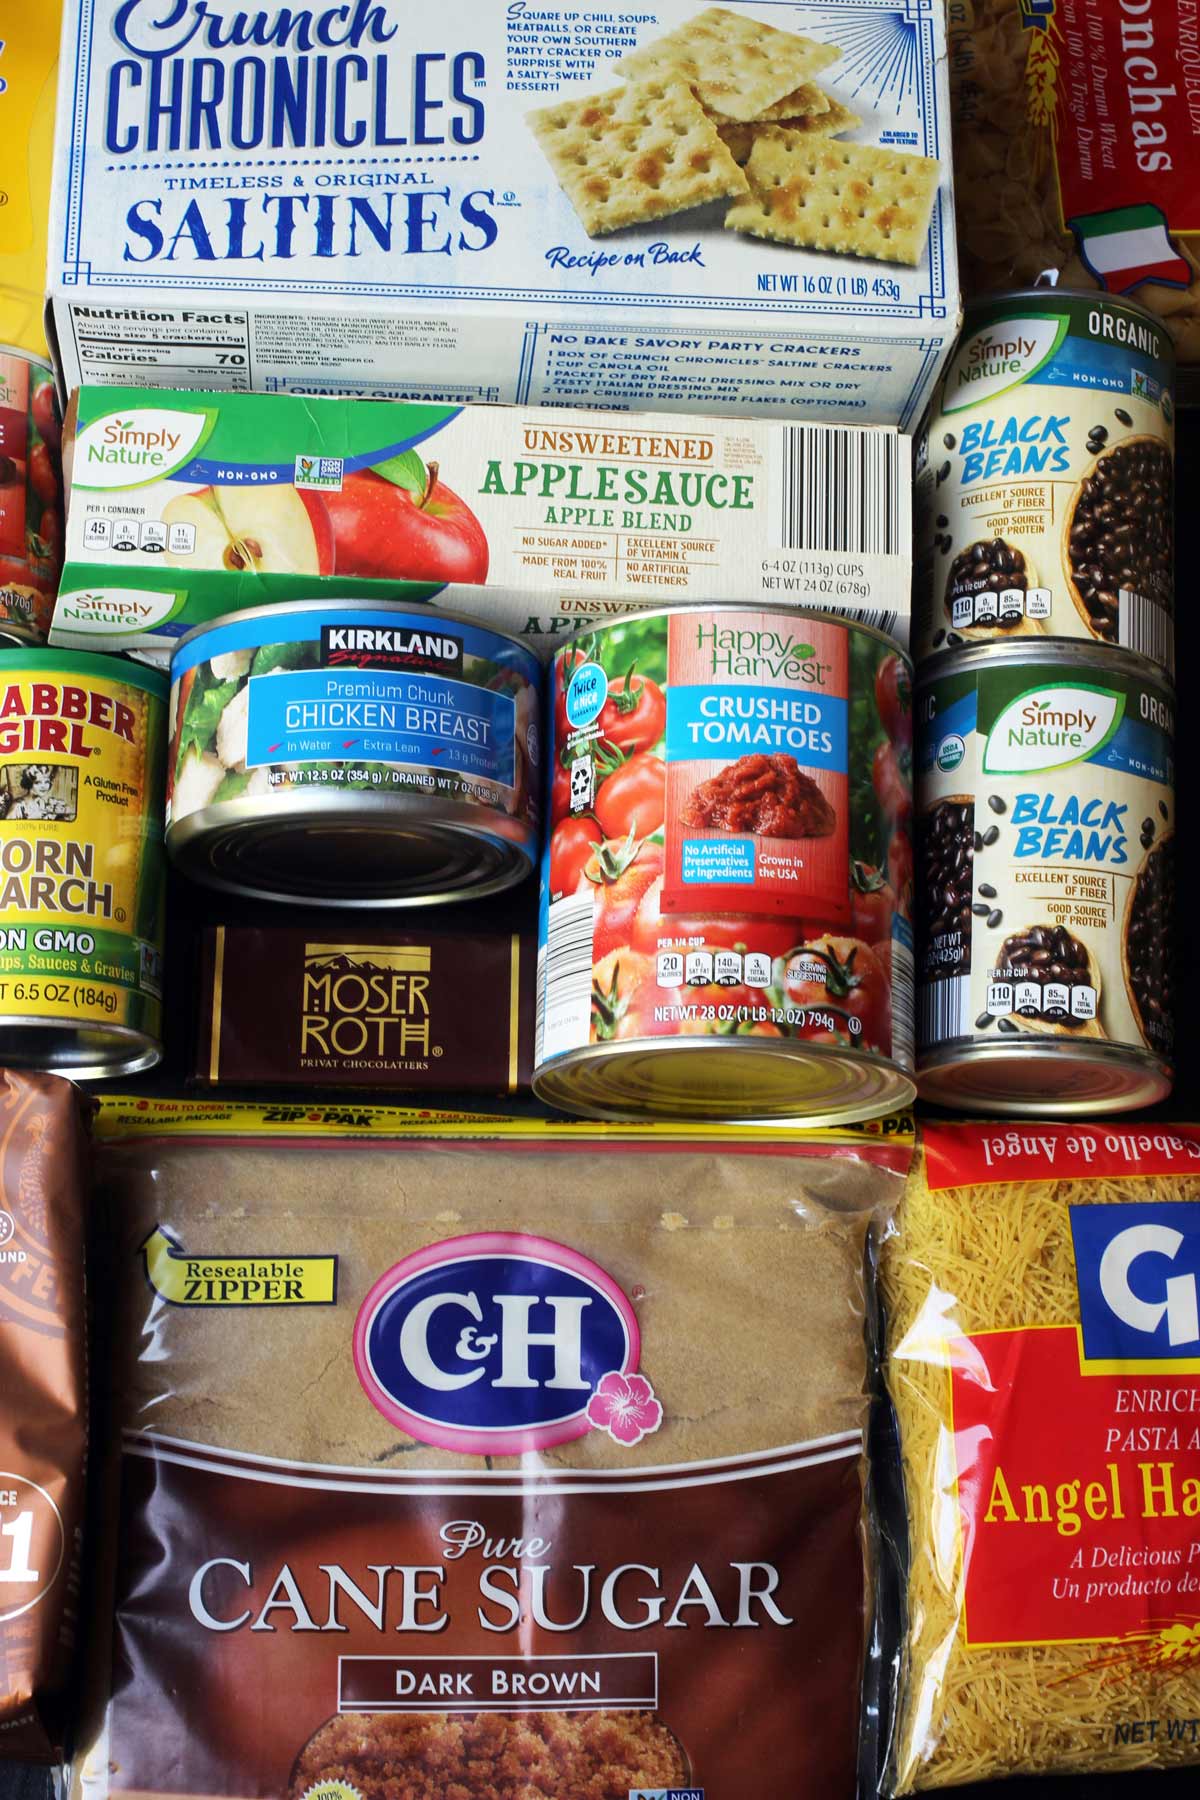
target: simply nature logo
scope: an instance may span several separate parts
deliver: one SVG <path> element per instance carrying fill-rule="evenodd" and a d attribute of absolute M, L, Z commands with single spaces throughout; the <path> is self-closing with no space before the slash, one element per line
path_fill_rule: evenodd
<path fill-rule="evenodd" d="M 1106 689 L 1080 686 L 1061 686 L 1031 690 L 1018 696 L 1003 709 L 989 733 L 983 759 L 983 770 L 990 773 L 1018 773 L 1059 768 L 1094 757 L 1115 734 L 1124 712 L 1124 696 Z"/>
<path fill-rule="evenodd" d="M 124 414 L 107 414 L 80 428 L 76 439 L 73 480 L 80 486 L 91 489 L 122 489 L 166 477 L 183 467 L 214 427 L 216 413 L 210 409 L 187 411 L 157 407 L 135 408 Z"/>

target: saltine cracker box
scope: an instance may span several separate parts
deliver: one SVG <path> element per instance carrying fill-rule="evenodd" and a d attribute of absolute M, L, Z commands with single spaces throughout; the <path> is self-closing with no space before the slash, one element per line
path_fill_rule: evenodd
<path fill-rule="evenodd" d="M 452 0 L 424 9 L 401 0 L 236 8 L 231 0 L 166 8 L 152 0 L 74 0 L 65 23 L 48 277 L 49 323 L 67 389 L 83 382 L 461 401 L 576 404 L 711 413 L 792 413 L 912 429 L 959 325 L 944 21 L 938 0 L 760 1 L 711 7 L 671 0 L 632 13 L 514 7 L 501 0 Z"/>

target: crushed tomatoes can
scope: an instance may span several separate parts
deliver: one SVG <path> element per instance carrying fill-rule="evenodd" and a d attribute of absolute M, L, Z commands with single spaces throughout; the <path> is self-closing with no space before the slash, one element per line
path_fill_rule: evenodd
<path fill-rule="evenodd" d="M 83 1079 L 132 1074 L 153 1066 L 161 1057 L 161 976 L 164 892 L 163 822 L 167 691 L 165 675 L 136 664 L 89 653 L 13 648 L 0 652 L 0 1066 L 49 1070 Z"/>
<path fill-rule="evenodd" d="M 922 1096 L 940 1104 L 992 1112 L 1082 1115 L 1151 1104 L 1169 1095 L 1172 1077 L 1175 878 L 1174 706 L 1171 689 L 1152 663 L 1119 649 L 1012 641 L 937 659 L 923 674 L 917 701 L 917 871 L 919 1075 Z"/>
<path fill-rule="evenodd" d="M 550 832 L 543 859 L 534 1090 L 550 1104 L 598 1118 L 791 1118 L 847 1122 L 882 1114 L 912 1099 L 911 669 L 904 654 L 875 630 L 832 617 L 731 606 L 636 615 L 572 640 L 554 657 L 551 676 Z"/>
<path fill-rule="evenodd" d="M 363 907 L 426 905 L 486 895 L 514 885 L 535 870 L 539 843 L 541 663 L 520 640 L 463 619 L 384 602 L 362 605 L 318 600 L 255 608 L 202 626 L 182 639 L 172 659 L 167 837 L 169 855 L 188 875 L 217 888 L 280 901 Z"/>
<path fill-rule="evenodd" d="M 61 568 L 64 517 L 61 460 L 61 426 L 51 366 L 15 350 L 0 348 L 0 643 L 45 643 Z"/>

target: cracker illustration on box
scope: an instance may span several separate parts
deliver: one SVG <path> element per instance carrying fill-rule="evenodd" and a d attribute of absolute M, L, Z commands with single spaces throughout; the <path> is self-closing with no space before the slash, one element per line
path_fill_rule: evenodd
<path fill-rule="evenodd" d="M 589 236 L 600 236 L 719 199 L 730 199 L 725 228 L 789 246 L 917 266 L 920 262 L 940 178 L 939 161 L 901 149 L 836 142 L 863 122 L 858 114 L 811 79 L 841 57 L 840 49 L 715 6 L 621 59 L 615 68 L 629 86 L 567 100 L 528 114 L 528 123 Z"/>
<path fill-rule="evenodd" d="M 566 101 L 530 115 L 531 128 L 590 236 L 612 231 L 724 197 L 745 194 L 748 184 L 712 120 L 682 80 L 668 85 L 654 80 Z"/>
<path fill-rule="evenodd" d="M 724 223 L 731 229 L 793 245 L 916 265 L 921 257 L 939 177 L 939 164 L 934 159 L 856 144 L 835 143 L 774 126 L 760 133 L 746 165 L 750 193 L 730 208 Z"/>
<path fill-rule="evenodd" d="M 704 106 L 729 118 L 745 121 L 762 117 L 840 56 L 840 50 L 753 20 L 714 6 L 683 26 L 626 56 L 616 66 L 626 80 L 641 80 L 650 75 L 691 82 Z M 788 111 L 804 110 L 790 105 Z"/>

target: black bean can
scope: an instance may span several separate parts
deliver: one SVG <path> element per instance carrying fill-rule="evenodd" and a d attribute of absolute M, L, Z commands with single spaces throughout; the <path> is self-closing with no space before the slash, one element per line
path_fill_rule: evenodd
<path fill-rule="evenodd" d="M 1019 640 L 966 650 L 930 665 L 918 686 L 916 839 L 918 1072 L 921 1095 L 938 1103 L 1008 1113 L 1091 1114 L 1152 1104 L 1170 1093 L 1174 1044 L 1175 809 L 1173 699 L 1164 677 L 1142 657 L 1072 644 L 1033 644 Z"/>
<path fill-rule="evenodd" d="M 1173 526 L 1174 354 L 1164 323 L 1130 299 L 1045 289 L 987 296 L 967 305 L 963 333 L 939 385 L 928 421 L 918 439 L 914 480 L 917 566 L 913 642 L 917 659 L 974 644 L 1069 639 L 1143 654 L 1168 673 L 1173 671 L 1174 567 Z"/>

